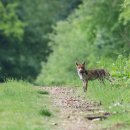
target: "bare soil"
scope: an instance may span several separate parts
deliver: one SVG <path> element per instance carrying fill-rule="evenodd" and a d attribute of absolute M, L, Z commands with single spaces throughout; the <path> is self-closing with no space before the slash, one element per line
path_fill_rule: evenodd
<path fill-rule="evenodd" d="M 66 87 L 43 87 L 42 89 L 46 90 L 49 92 L 52 99 L 53 106 L 59 109 L 58 119 L 52 124 L 52 125 L 56 126 L 54 128 L 57 130 L 101 130 L 101 127 L 100 122 L 101 118 L 97 118 L 92 120 L 88 120 L 88 115 L 94 114 L 100 111 L 101 111 L 101 106 L 99 103 L 93 102 L 89 100 L 88 101 L 85 97 L 86 93 L 85 95 L 82 91 L 82 96 L 80 96 L 79 95 L 78 89 Z M 81 93 L 79 94 L 81 95 Z"/>

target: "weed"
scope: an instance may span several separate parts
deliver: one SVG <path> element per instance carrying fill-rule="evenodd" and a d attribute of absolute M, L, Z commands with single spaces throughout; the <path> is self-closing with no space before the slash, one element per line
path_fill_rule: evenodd
<path fill-rule="evenodd" d="M 39 94 L 48 95 L 50 93 L 48 91 L 40 90 L 38 92 Z"/>
<path fill-rule="evenodd" d="M 46 108 L 42 108 L 40 111 L 40 115 L 49 117 L 53 114 Z"/>

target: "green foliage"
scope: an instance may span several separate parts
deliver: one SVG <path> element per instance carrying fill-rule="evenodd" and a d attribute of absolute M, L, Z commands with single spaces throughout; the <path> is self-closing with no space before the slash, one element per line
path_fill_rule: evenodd
<path fill-rule="evenodd" d="M 119 55 L 117 59 L 111 66 L 112 73 L 114 77 L 123 78 L 121 79 L 126 79 L 130 78 L 130 70 L 129 72 L 130 68 L 130 59 L 128 58 L 126 58 L 121 55 Z"/>
<path fill-rule="evenodd" d="M 60 84 L 66 84 L 66 83 L 70 84 L 75 82 L 77 74 L 76 75 L 75 62 L 78 61 L 83 62 L 84 60 L 87 61 L 87 68 L 91 67 L 95 68 L 99 65 L 94 64 L 101 61 L 100 68 L 102 67 L 104 62 L 106 62 L 109 64 L 105 68 L 111 71 L 114 76 L 118 76 L 120 77 L 117 71 L 118 70 L 125 75 L 129 75 L 129 66 L 129 59 L 125 58 L 130 54 L 130 50 L 128 42 L 129 41 L 130 27 L 129 25 L 124 25 L 119 19 L 121 14 L 120 10 L 122 9 L 122 0 L 112 0 L 108 1 L 104 0 L 99 1 L 91 0 L 84 0 L 82 5 L 65 21 L 58 22 L 54 28 L 54 32 L 50 36 L 51 41 L 50 45 L 54 51 L 50 56 L 47 64 L 43 63 L 43 68 L 41 73 L 38 77 L 36 82 L 39 84 L 45 84 L 49 85 Z M 121 68 L 117 65 L 115 70 L 113 63 L 116 61 L 118 63 L 120 59 L 118 55 L 123 55 L 123 59 L 124 59 L 122 64 L 120 64 Z M 124 68 L 122 71 L 123 65 L 125 65 L 128 69 L 124 72 Z"/>
<path fill-rule="evenodd" d="M 4 77 L 9 77 L 11 74 L 13 78 L 14 76 L 14 71 L 18 71 L 16 66 L 18 65 L 19 57 L 19 52 L 18 45 L 20 48 L 19 42 L 22 41 L 24 31 L 25 23 L 21 21 L 17 15 L 16 8 L 17 10 L 18 4 L 16 3 L 9 3 L 5 5 L 4 6 L 3 2 L 0 2 L 0 18 L 1 16 L 0 23 L 0 81 L 2 81 L 6 78 Z"/>
<path fill-rule="evenodd" d="M 123 18 L 124 24 L 128 24 L 130 21 L 130 0 L 124 0 L 124 3 L 122 5 L 122 12 L 120 16 L 121 21 Z"/>
<path fill-rule="evenodd" d="M 117 59 L 113 59 L 109 58 L 105 59 L 107 58 L 103 57 L 97 61 L 95 62 L 96 61 L 91 62 L 92 66 L 94 63 L 96 67 L 99 68 L 106 68 L 110 71 L 112 76 L 116 78 L 126 79 L 130 78 L 130 71 L 129 73 L 130 67 L 130 59 L 129 57 L 125 57 L 122 55 L 118 55 Z"/>
<path fill-rule="evenodd" d="M 51 117 L 50 116 L 52 115 L 50 111 L 47 109 L 43 109 L 41 110 L 40 111 L 40 115 L 45 116 Z"/>
<path fill-rule="evenodd" d="M 4 79 L 8 77 L 9 78 L 11 77 L 19 79 L 25 79 L 31 81 L 36 77 L 39 72 L 41 68 L 41 61 L 47 61 L 47 56 L 50 54 L 51 50 L 50 46 L 48 44 L 48 38 L 47 34 L 52 31 L 52 27 L 51 26 L 61 19 L 65 19 L 72 10 L 79 4 L 80 0 L 59 0 L 55 1 L 41 0 L 35 1 L 37 0 L 5 0 L 7 1 L 3 0 L 0 3 L 0 18 L 1 16 L 0 25 L 0 77 L 0 81 L 4 81 Z"/>
<path fill-rule="evenodd" d="M 26 64 L 27 68 L 25 67 L 26 71 L 29 67 L 31 70 L 27 73 L 26 73 L 29 79 L 30 79 L 29 75 L 31 75 L 32 78 L 35 78 L 41 69 L 41 61 L 47 61 L 47 56 L 50 54 L 51 50 L 51 49 L 48 44 L 48 38 L 47 34 L 51 32 L 52 30 L 51 26 L 57 22 L 58 20 L 66 18 L 66 16 L 70 13 L 72 9 L 68 9 L 70 5 L 74 3 L 75 0 L 67 0 L 59 1 L 61 0 L 56 1 L 40 0 L 39 1 L 33 0 L 22 0 L 24 1 L 20 1 L 20 4 L 19 15 L 24 22 L 25 20 L 28 24 L 25 29 L 25 33 L 23 43 L 22 43 L 24 51 L 24 55 L 23 58 L 26 59 L 24 64 Z M 23 76 L 21 77 L 27 78 L 23 73 Z M 74 8 L 76 6 L 75 4 Z M 24 70 L 24 65 L 23 68 Z M 22 15 L 21 13 L 22 11 Z"/>
<path fill-rule="evenodd" d="M 1 32 L 0 35 L 2 34 L 6 36 L 7 37 L 12 37 L 19 38 L 21 39 L 23 35 L 24 31 L 24 28 L 25 24 L 21 21 L 19 19 L 16 13 L 16 9 L 18 6 L 18 4 L 16 3 L 10 3 L 6 6 L 4 6 L 4 3 L 3 5 L 1 1 L 0 3 L 0 19 L 1 17 L 0 24 L 0 28 Z"/>

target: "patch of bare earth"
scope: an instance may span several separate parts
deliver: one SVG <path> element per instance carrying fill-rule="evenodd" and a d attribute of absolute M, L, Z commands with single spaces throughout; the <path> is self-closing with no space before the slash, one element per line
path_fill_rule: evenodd
<path fill-rule="evenodd" d="M 59 113 L 58 117 L 59 119 L 52 124 L 57 126 L 55 128 L 58 130 L 100 130 L 101 127 L 100 126 L 98 121 L 95 120 L 99 120 L 98 118 L 93 120 L 89 120 L 85 117 L 89 114 L 96 113 L 94 112 L 99 111 L 100 107 L 101 106 L 97 103 L 91 101 L 87 101 L 85 97 L 81 96 L 78 96 L 77 91 L 79 91 L 73 88 L 65 87 L 43 87 L 43 89 L 49 91 L 51 97 L 53 102 L 53 105 L 59 109 Z"/>

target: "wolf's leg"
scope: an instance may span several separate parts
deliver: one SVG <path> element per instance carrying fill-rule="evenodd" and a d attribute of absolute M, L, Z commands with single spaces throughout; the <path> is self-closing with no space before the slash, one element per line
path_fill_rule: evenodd
<path fill-rule="evenodd" d="M 105 86 L 105 81 L 104 77 L 102 78 L 101 79 L 102 82 Z"/>
<path fill-rule="evenodd" d="M 104 78 L 100 78 L 98 79 L 101 84 L 102 82 L 105 86 L 105 82 Z"/>
<path fill-rule="evenodd" d="M 97 71 L 98 77 L 96 78 L 100 81 L 99 82 L 104 84 L 105 86 L 105 79 L 104 81 L 105 73 L 106 72 L 99 70 L 101 71 Z"/>
<path fill-rule="evenodd" d="M 110 73 L 106 72 L 105 77 L 105 79 L 109 81 L 111 83 L 112 83 L 116 80 L 115 79 L 111 77 Z"/>
<path fill-rule="evenodd" d="M 83 88 L 85 93 L 87 90 L 88 85 L 88 81 L 87 80 L 83 80 Z"/>
<path fill-rule="evenodd" d="M 114 79 L 110 76 L 105 78 L 107 79 L 107 80 L 112 83 L 116 80 Z"/>

